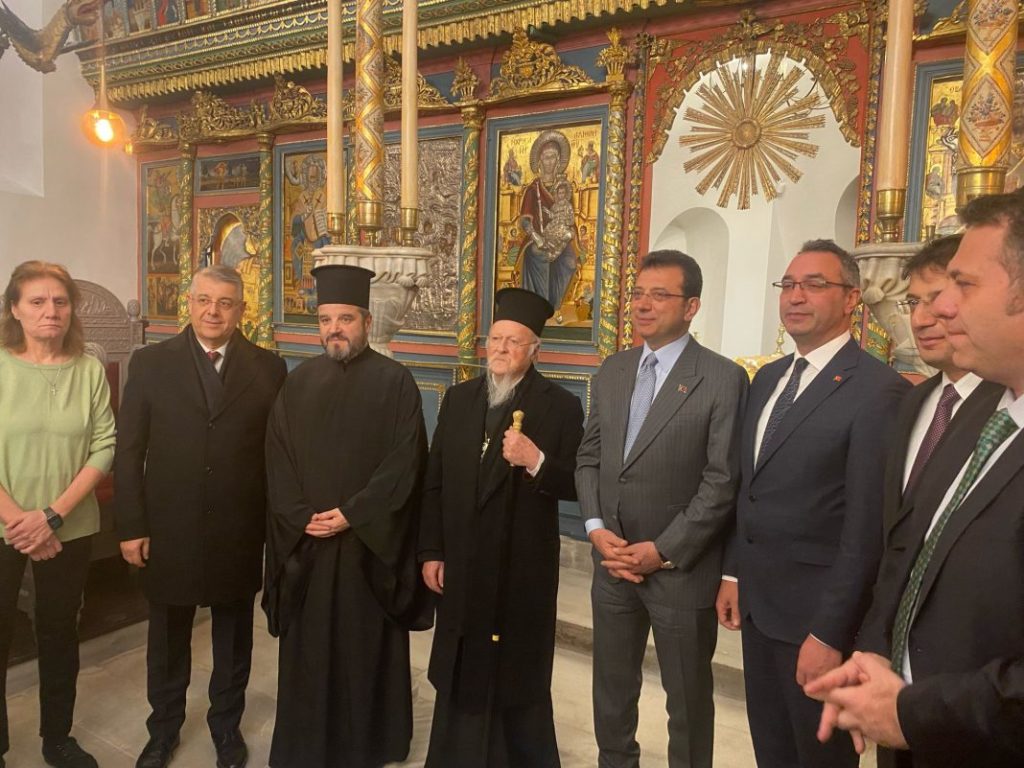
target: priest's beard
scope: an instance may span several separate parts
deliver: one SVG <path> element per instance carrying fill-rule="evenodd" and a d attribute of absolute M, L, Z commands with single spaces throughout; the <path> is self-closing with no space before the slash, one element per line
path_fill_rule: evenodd
<path fill-rule="evenodd" d="M 503 405 L 509 401 L 513 394 L 516 386 L 522 380 L 522 375 L 506 373 L 498 375 L 488 370 L 487 379 L 488 406 L 492 408 Z"/>
<path fill-rule="evenodd" d="M 360 354 L 367 346 L 367 335 L 364 329 L 360 334 L 353 334 L 351 338 L 342 334 L 332 334 L 322 343 L 328 357 L 337 362 L 347 362 Z"/>

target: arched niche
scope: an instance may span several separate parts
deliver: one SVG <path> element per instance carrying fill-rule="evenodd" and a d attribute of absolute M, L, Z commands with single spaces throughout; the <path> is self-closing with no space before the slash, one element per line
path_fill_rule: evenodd
<path fill-rule="evenodd" d="M 836 243 L 845 249 L 852 250 L 856 245 L 856 237 L 859 188 L 859 178 L 854 178 L 849 183 L 840 198 L 835 211 L 835 222 L 834 226 Z"/>
<path fill-rule="evenodd" d="M 701 267 L 703 286 L 700 309 L 691 326 L 691 331 L 702 344 L 714 350 L 721 350 L 725 317 L 726 287 L 729 258 L 729 227 L 721 215 L 708 208 L 693 208 L 682 213 L 672 220 L 653 241 L 651 250 L 676 249 L 692 255 Z"/>

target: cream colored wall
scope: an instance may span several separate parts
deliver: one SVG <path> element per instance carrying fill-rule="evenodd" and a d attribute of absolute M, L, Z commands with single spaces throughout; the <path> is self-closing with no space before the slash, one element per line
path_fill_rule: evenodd
<path fill-rule="evenodd" d="M 0 60 L 0 201 L 0 279 L 4 285 L 13 266 L 27 259 L 40 258 L 66 264 L 74 277 L 94 281 L 110 289 L 123 302 L 138 297 L 136 186 L 135 161 L 120 150 L 102 150 L 87 143 L 79 127 L 80 115 L 93 104 L 93 92 L 81 77 L 77 56 L 68 53 L 58 59 L 56 72 L 41 76 L 18 59 L 13 50 L 8 50 Z M 8 5 L 35 28 L 41 26 L 62 4 L 55 0 L 43 0 L 42 7 L 30 0 L 8 0 Z"/>
<path fill-rule="evenodd" d="M 650 247 L 684 247 L 714 279 L 707 281 L 701 309 L 692 328 L 703 342 L 730 357 L 773 352 L 778 329 L 777 292 L 769 284 L 782 275 L 788 262 L 804 241 L 814 238 L 832 238 L 849 249 L 855 222 L 846 219 L 856 214 L 847 188 L 859 175 L 860 151 L 845 142 L 830 107 L 819 110 L 826 119 L 825 127 L 811 130 L 809 140 L 820 146 L 816 158 L 801 157 L 794 163 L 804 174 L 796 184 L 785 179 L 780 197 L 769 203 L 761 196 L 753 197 L 749 210 L 736 210 L 734 197 L 729 208 L 717 208 L 718 190 L 711 189 L 702 197 L 694 188 L 702 177 L 699 173 L 685 174 L 683 164 L 692 156 L 689 148 L 679 147 L 678 138 L 691 129 L 682 117 L 688 107 L 702 108 L 695 85 L 685 97 L 662 153 L 653 170 L 652 208 L 650 222 Z M 799 84 L 799 95 L 805 94 L 813 83 L 807 74 Z M 724 240 L 710 221 L 724 221 L 728 235 Z M 758 58 L 758 65 L 767 64 L 767 56 Z"/>

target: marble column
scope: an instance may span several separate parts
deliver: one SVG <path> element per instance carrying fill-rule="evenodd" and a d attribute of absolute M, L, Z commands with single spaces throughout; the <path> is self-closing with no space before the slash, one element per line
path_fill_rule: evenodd
<path fill-rule="evenodd" d="M 967 39 L 960 110 L 957 186 L 957 205 L 962 206 L 975 197 L 1002 192 L 1004 187 L 1012 135 L 1015 62 L 1018 32 L 1018 0 L 967 0 Z"/>

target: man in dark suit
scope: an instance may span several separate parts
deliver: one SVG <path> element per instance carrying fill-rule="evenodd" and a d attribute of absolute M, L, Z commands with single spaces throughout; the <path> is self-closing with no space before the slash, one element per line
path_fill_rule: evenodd
<path fill-rule="evenodd" d="M 487 341 L 487 373 L 450 389 L 444 399 L 432 443 L 425 486 L 419 548 L 424 581 L 440 598 L 428 677 L 438 691 L 427 764 L 431 768 L 555 768 L 559 765 L 550 695 L 559 565 L 558 500 L 576 498 L 573 477 L 576 452 L 583 432 L 583 410 L 578 398 L 542 375 L 534 368 L 545 322 L 554 312 L 549 303 L 536 293 L 512 287 L 497 293 L 493 321 Z M 515 411 L 523 411 L 522 432 L 511 428 Z"/>
<path fill-rule="evenodd" d="M 702 273 L 694 259 L 677 251 L 654 251 L 643 261 L 632 296 L 633 323 L 645 344 L 607 358 L 593 379 L 590 414 L 577 460 L 576 487 L 594 553 L 595 569 L 592 588 L 594 624 L 594 709 L 600 768 L 638 768 L 640 751 L 636 738 L 642 663 L 649 633 L 653 630 L 669 718 L 669 764 L 671 768 L 708 768 L 712 765 L 714 716 L 711 662 L 717 639 L 714 604 L 720 576 L 723 538 L 731 518 L 738 481 L 738 437 L 749 380 L 741 367 L 701 346 L 688 332 L 701 303 Z"/>
<path fill-rule="evenodd" d="M 1005 388 L 969 418 L 958 417 L 927 466 L 911 509 L 905 506 L 891 531 L 873 601 L 856 645 L 863 650 L 840 668 L 809 685 L 806 692 L 826 701 L 819 737 L 826 740 L 836 726 L 853 732 L 860 747 L 866 737 L 896 752 L 880 751 L 879 759 L 920 768 L 997 768 L 1024 765 L 1024 613 L 1019 609 L 1024 603 L 1024 438 L 1020 438 L 1024 416 L 1024 192 L 975 198 L 960 213 L 967 232 L 948 267 L 949 285 L 933 302 L 935 313 L 945 321 L 955 364 Z"/>
<path fill-rule="evenodd" d="M 903 277 L 909 281 L 906 298 L 898 304 L 899 310 L 908 316 L 920 359 L 939 372 L 911 390 L 901 403 L 887 460 L 884 511 L 886 531 L 890 530 L 903 504 L 911 504 L 914 489 L 919 487 L 925 466 L 943 439 L 945 432 L 957 416 L 970 412 L 995 389 L 1002 390 L 998 385 L 983 382 L 977 375 L 958 367 L 953 360 L 953 349 L 949 341 L 944 321 L 934 313 L 933 302 L 947 285 L 946 267 L 960 243 L 961 235 L 957 234 L 936 239 L 923 247 L 904 264 Z"/>
<path fill-rule="evenodd" d="M 862 351 L 850 335 L 851 315 L 860 301 L 859 269 L 851 256 L 828 239 L 806 242 L 779 282 L 781 320 L 798 350 L 762 368 L 754 378 L 743 426 L 741 449 L 742 482 L 738 497 L 736 526 L 718 599 L 719 621 L 731 630 L 743 626 L 743 655 L 748 717 L 757 763 L 765 768 L 855 766 L 858 758 L 849 739 L 821 746 L 814 737 L 821 706 L 803 695 L 802 684 L 838 666 L 850 648 L 867 605 L 882 546 L 883 469 L 887 434 L 900 400 L 910 385 L 892 369 Z"/>
<path fill-rule="evenodd" d="M 118 421 L 118 439 L 115 457 L 115 513 L 123 557 L 141 570 L 150 610 L 147 658 L 147 689 L 152 712 L 147 721 L 150 737 L 137 762 L 138 768 L 163 768 L 178 745 L 190 675 L 192 625 L 197 605 L 211 607 L 213 656 L 208 723 L 215 743 L 219 768 L 244 766 L 248 754 L 239 729 L 251 660 L 254 595 L 260 590 L 266 508 L 264 443 L 268 413 L 287 372 L 283 360 L 247 341 L 237 328 L 245 308 L 240 277 L 231 267 L 213 266 L 195 273 L 188 298 L 191 324 L 173 339 L 138 350 L 132 358 Z"/>

